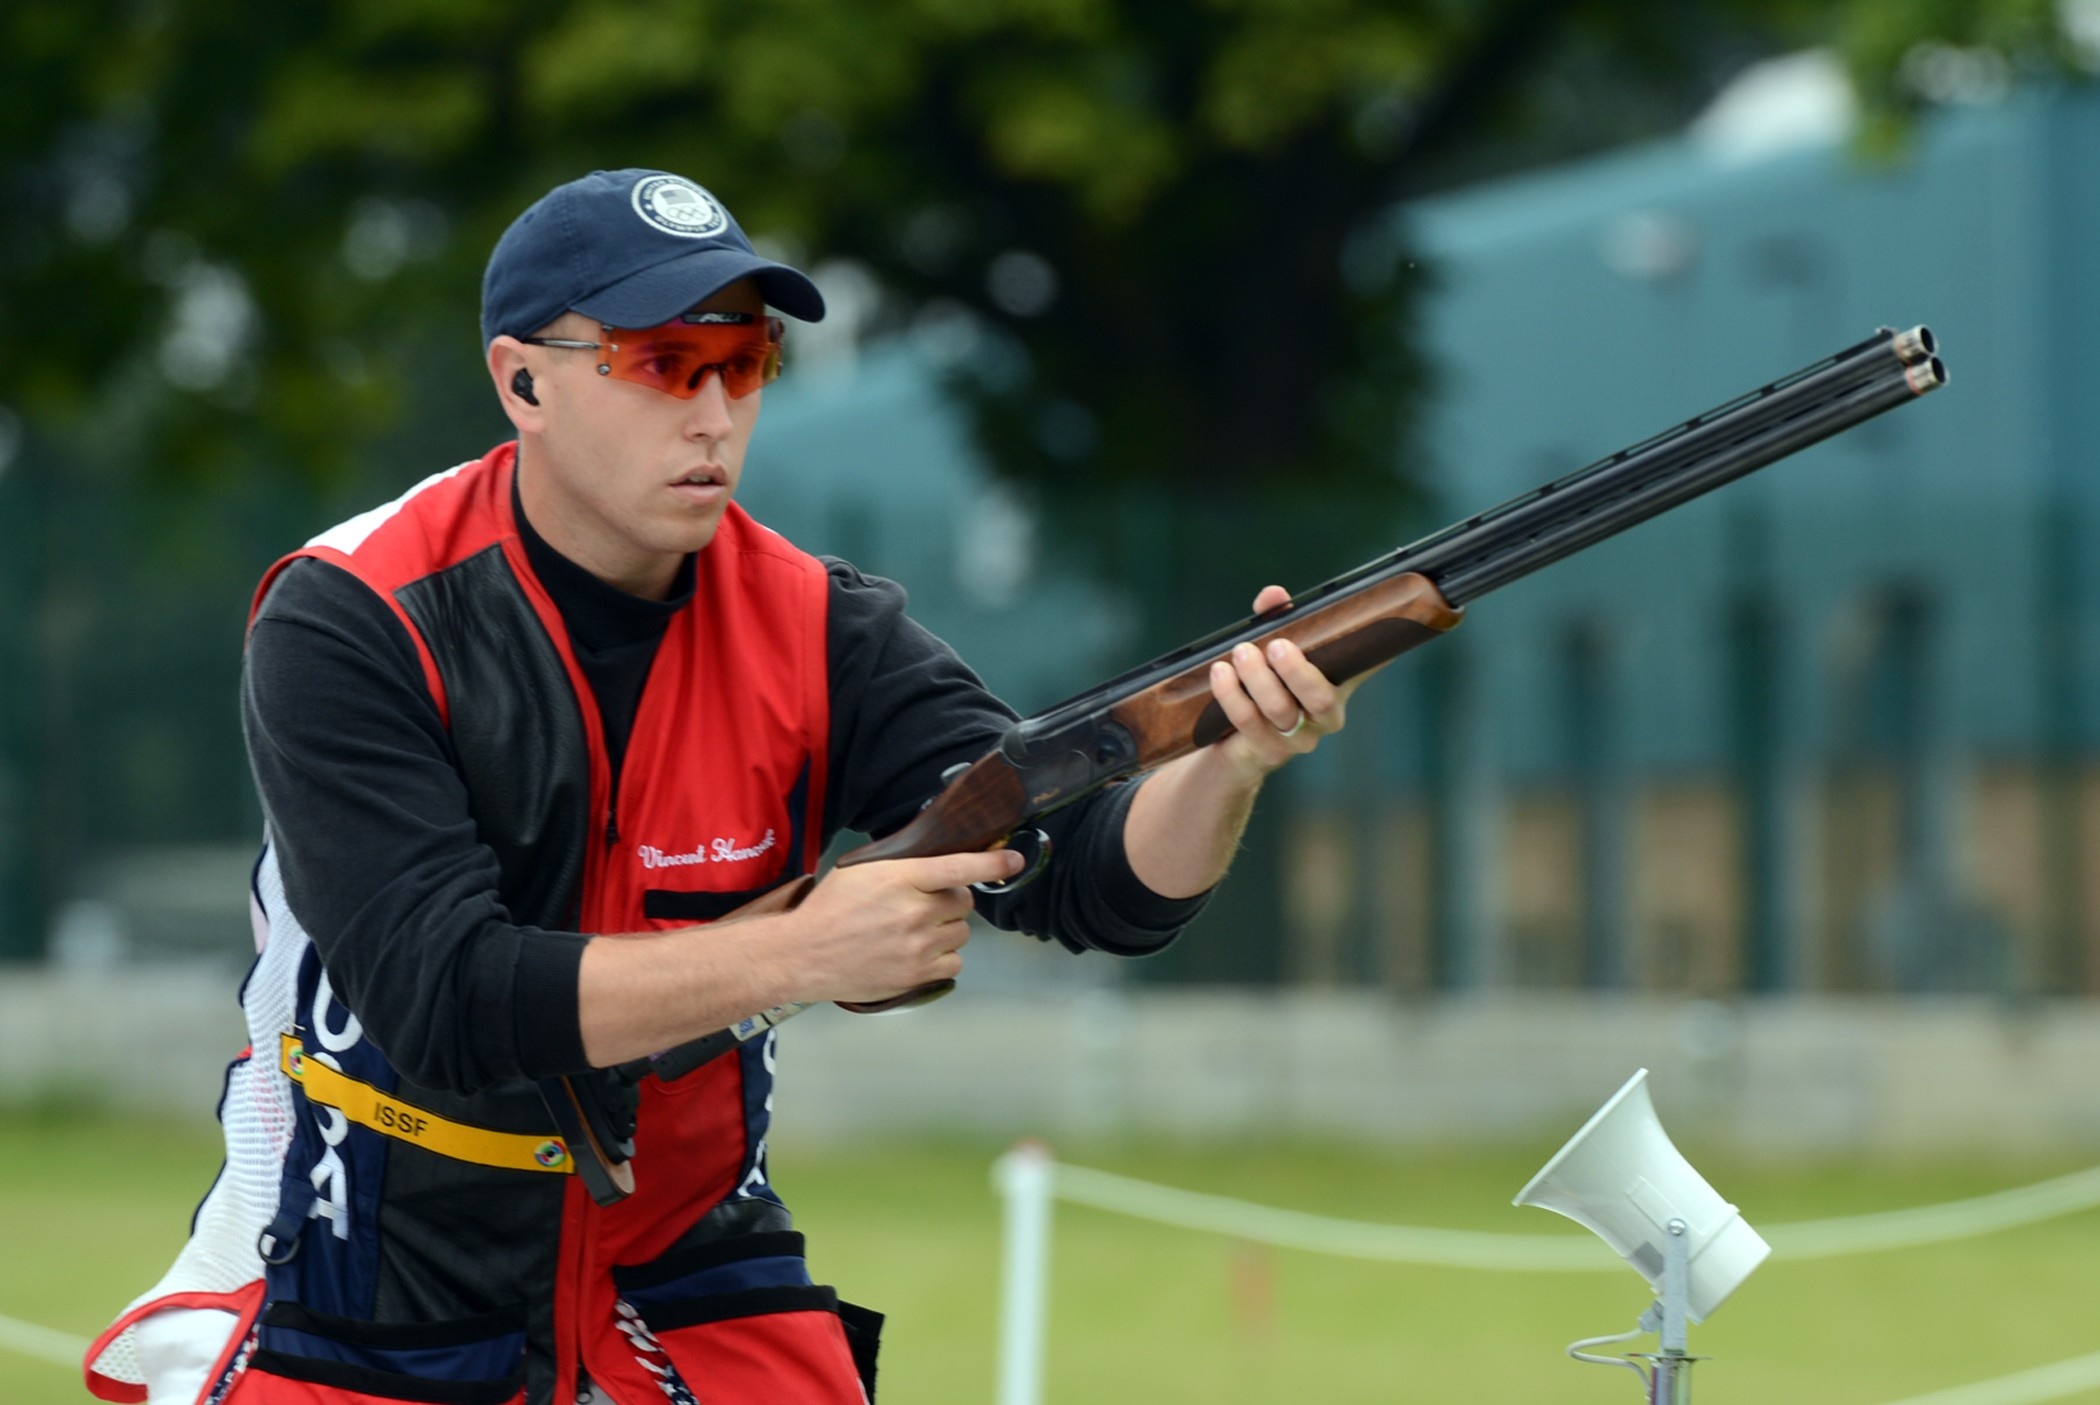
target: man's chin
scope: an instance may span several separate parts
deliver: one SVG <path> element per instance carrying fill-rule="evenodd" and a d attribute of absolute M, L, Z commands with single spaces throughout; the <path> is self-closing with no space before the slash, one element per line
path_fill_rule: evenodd
<path fill-rule="evenodd" d="M 660 536 L 656 545 L 662 550 L 682 556 L 706 549 L 718 531 L 727 504 L 726 499 L 721 507 L 704 515 L 682 514 L 679 521 Z"/>

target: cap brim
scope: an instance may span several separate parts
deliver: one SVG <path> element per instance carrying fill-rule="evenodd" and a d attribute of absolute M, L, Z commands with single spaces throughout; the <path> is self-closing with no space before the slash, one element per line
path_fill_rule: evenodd
<path fill-rule="evenodd" d="M 792 268 L 737 249 L 703 248 L 657 264 L 592 293 L 574 304 L 574 310 L 612 326 L 645 327 L 668 321 L 741 278 L 751 278 L 768 305 L 801 320 L 813 322 L 823 319 L 826 309 L 821 293 L 808 277 Z"/>

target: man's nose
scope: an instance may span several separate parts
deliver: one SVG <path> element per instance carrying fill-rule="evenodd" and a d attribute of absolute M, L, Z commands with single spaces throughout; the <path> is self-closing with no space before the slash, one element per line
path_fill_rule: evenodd
<path fill-rule="evenodd" d="M 721 374 L 713 367 L 703 372 L 701 384 L 689 403 L 689 432 L 697 436 L 719 438 L 726 436 L 732 427 L 728 396 Z"/>

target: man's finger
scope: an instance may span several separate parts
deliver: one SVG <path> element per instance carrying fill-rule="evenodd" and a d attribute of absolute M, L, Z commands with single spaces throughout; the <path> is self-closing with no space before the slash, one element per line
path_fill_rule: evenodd
<path fill-rule="evenodd" d="M 1258 727 L 1273 726 L 1264 720 L 1264 714 L 1248 692 L 1242 677 L 1230 661 L 1221 659 L 1212 664 L 1211 677 L 1213 695 L 1235 728 L 1246 734 Z"/>
<path fill-rule="evenodd" d="M 1291 599 L 1287 590 L 1279 585 L 1272 584 L 1263 588 L 1255 598 L 1253 608 L 1255 614 L 1262 614 L 1289 604 Z"/>
<path fill-rule="evenodd" d="M 939 924 L 945 926 L 953 923 L 964 922 L 974 909 L 974 897 L 971 889 L 967 886 L 958 885 L 940 888 L 927 894 L 930 911 L 938 916 Z"/>
<path fill-rule="evenodd" d="M 1314 717 L 1324 716 L 1336 706 L 1338 699 L 1337 689 L 1294 642 L 1279 640 L 1271 643 L 1267 651 L 1270 664 L 1301 706 Z"/>
<path fill-rule="evenodd" d="M 1288 730 L 1303 713 L 1300 700 L 1252 644 L 1242 644 L 1233 651 L 1233 665 L 1247 693 L 1271 726 L 1278 731 Z"/>
<path fill-rule="evenodd" d="M 1019 852 L 1001 849 L 975 853 L 941 855 L 906 861 L 914 865 L 910 878 L 915 887 L 927 892 L 1002 881 L 1017 874 L 1025 861 Z"/>

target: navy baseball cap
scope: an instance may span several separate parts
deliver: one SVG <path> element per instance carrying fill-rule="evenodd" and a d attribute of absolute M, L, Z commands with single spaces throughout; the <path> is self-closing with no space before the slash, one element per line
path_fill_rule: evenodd
<path fill-rule="evenodd" d="M 826 308 L 815 284 L 797 269 L 760 257 L 724 206 L 699 184 L 660 170 L 596 171 L 554 189 L 522 213 L 503 234 L 492 253 L 484 275 L 481 322 L 484 346 L 500 335 L 528 336 L 571 309 L 612 326 L 639 328 L 664 323 L 738 279 L 750 277 L 768 305 L 804 321 L 822 320 Z"/>

